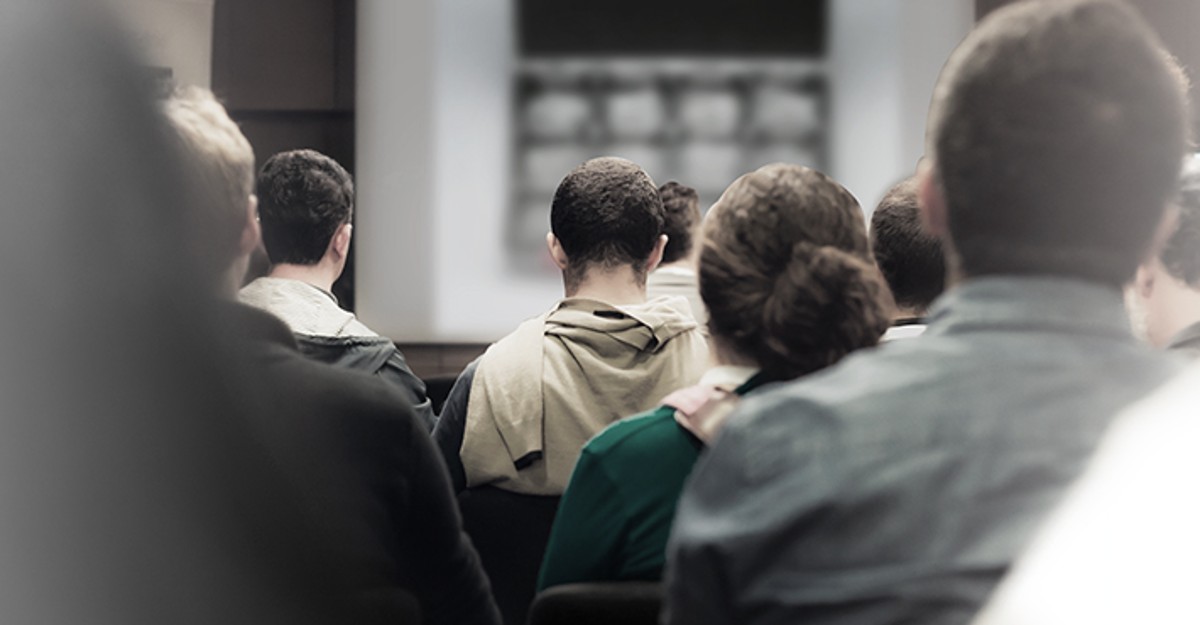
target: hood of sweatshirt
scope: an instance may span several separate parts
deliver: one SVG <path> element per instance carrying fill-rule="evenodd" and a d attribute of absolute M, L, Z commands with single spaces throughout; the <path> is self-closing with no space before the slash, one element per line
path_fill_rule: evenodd
<path fill-rule="evenodd" d="M 698 329 L 698 323 L 692 318 L 687 300 L 677 296 L 663 296 L 641 304 L 617 306 L 585 298 L 567 298 L 546 318 L 546 333 L 592 348 L 598 356 L 625 354 L 630 350 L 656 352 L 678 335 Z"/>

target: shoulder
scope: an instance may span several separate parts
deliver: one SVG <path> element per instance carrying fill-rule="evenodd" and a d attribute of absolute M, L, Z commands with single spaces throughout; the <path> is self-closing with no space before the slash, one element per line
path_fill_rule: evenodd
<path fill-rule="evenodd" d="M 584 452 L 593 455 L 608 455 L 634 452 L 643 446 L 677 433 L 679 429 L 673 418 L 674 410 L 666 405 L 656 409 L 622 419 L 610 425 L 590 440 L 584 447 Z"/>
<path fill-rule="evenodd" d="M 286 392 L 300 402 L 343 420 L 374 420 L 389 421 L 404 420 L 413 416 L 411 408 L 392 386 L 374 376 L 358 371 L 337 367 L 312 360 L 298 354 L 291 358 L 277 362 L 274 373 L 279 383 L 286 386 Z"/>
<path fill-rule="evenodd" d="M 674 409 L 665 406 L 614 422 L 590 440 L 583 447 L 582 458 L 587 458 L 587 462 L 603 462 L 610 472 L 626 468 L 640 467 L 649 459 L 656 461 L 669 456 L 677 456 L 680 449 L 689 453 L 698 453 L 698 443 L 692 443 L 691 435 L 678 426 L 674 418 Z"/>

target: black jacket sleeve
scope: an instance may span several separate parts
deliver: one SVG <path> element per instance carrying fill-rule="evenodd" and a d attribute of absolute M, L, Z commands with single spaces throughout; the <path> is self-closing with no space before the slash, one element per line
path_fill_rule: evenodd
<path fill-rule="evenodd" d="M 435 417 L 430 399 L 428 398 L 424 382 L 411 370 L 399 349 L 394 349 L 383 367 L 376 374 L 397 388 L 412 405 L 414 413 L 425 428 L 426 432 L 432 431 L 435 424 Z"/>
<path fill-rule="evenodd" d="M 420 569 L 412 576 L 421 599 L 425 624 L 466 624 L 499 625 L 501 618 L 491 593 L 491 589 L 476 552 L 464 530 L 446 472 L 427 434 L 415 431 L 409 446 L 408 463 L 412 470 L 409 485 L 410 501 L 405 510 L 406 525 L 404 537 L 408 544 L 405 552 L 413 554 L 413 564 Z"/>
<path fill-rule="evenodd" d="M 459 454 L 462 446 L 470 392 L 476 370 L 479 362 L 478 358 L 467 366 L 458 378 L 451 390 L 443 407 L 441 415 L 433 431 L 433 438 L 445 462 L 454 492 L 458 493 L 466 489 L 465 471 Z"/>

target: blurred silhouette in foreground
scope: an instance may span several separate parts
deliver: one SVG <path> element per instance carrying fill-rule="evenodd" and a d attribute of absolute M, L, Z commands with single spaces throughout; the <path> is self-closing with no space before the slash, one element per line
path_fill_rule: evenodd
<path fill-rule="evenodd" d="M 680 500 L 667 552 L 667 624 L 967 624 L 984 603 L 1009 566 L 1079 475 L 1115 416 L 1178 372 L 1179 364 L 1133 339 L 1120 294 L 1149 250 L 1174 189 L 1186 140 L 1186 100 L 1179 74 L 1153 32 L 1127 2 L 1058 0 L 1012 4 L 989 14 L 951 55 L 935 86 L 928 122 L 927 158 L 918 175 L 918 202 L 930 231 L 941 239 L 957 285 L 934 303 L 923 335 L 854 354 L 823 373 L 768 389 L 744 402 L 696 465 Z"/>
<path fill-rule="evenodd" d="M 259 365 L 245 358 L 211 297 L 213 259 L 206 253 L 187 253 L 201 194 L 183 175 L 181 158 L 153 100 L 152 73 L 139 68 L 97 3 L 41 0 L 3 3 L 0 12 L 0 187 L 5 199 L 0 241 L 0 340 L 4 345 L 0 378 L 0 562 L 0 622 L 129 624 L 152 623 L 370 623 L 385 613 L 363 611 L 355 556 L 364 544 L 362 533 L 336 513 L 333 504 L 354 504 L 353 482 L 317 444 L 325 435 L 321 423 L 284 414 L 274 399 L 252 389 Z M 412 597 L 394 595 L 387 615 L 395 623 L 415 615 Z"/>
<path fill-rule="evenodd" d="M 0 236 L 0 281 L 6 294 L 2 308 L 3 373 L 0 377 L 0 494 L 5 511 L 0 520 L 0 558 L 5 564 L 0 600 L 3 622 L 179 623 L 316 622 L 337 619 L 337 604 L 319 591 L 330 527 L 317 512 L 304 509 L 298 496 L 305 475 L 279 470 L 295 468 L 286 445 L 267 450 L 256 432 L 254 396 L 240 387 L 242 364 L 214 324 L 203 291 L 202 259 L 184 253 L 188 196 L 162 122 L 153 107 L 151 84 L 94 4 L 44 0 L 4 4 L 0 28 L 0 187 L 6 199 Z M 307 553 L 288 547 L 313 544 Z"/>

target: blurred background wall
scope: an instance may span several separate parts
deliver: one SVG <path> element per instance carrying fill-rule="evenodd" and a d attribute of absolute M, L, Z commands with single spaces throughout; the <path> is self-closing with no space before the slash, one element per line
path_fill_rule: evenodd
<path fill-rule="evenodd" d="M 526 237 L 520 250 L 512 250 L 514 222 L 527 233 L 546 232 L 549 202 L 520 208 L 513 186 L 522 183 L 530 155 L 519 150 L 522 118 L 513 112 L 521 103 L 521 79 L 536 69 L 537 54 L 524 54 L 516 28 L 519 3 L 460 0 L 360 0 L 358 136 L 360 207 L 356 234 L 359 269 L 357 287 L 359 315 L 368 323 L 404 340 L 493 341 L 519 322 L 549 306 L 561 293 L 554 274 L 530 270 L 512 257 L 525 254 L 536 262 L 544 258 L 540 238 Z M 808 163 L 826 169 L 859 196 L 865 207 L 873 204 L 890 184 L 912 171 L 922 152 L 925 110 L 931 86 L 946 56 L 974 22 L 972 0 L 831 0 L 826 4 L 821 54 L 790 59 L 816 67 L 824 82 L 823 152 Z M 727 153 L 715 148 L 695 159 L 707 163 L 705 180 L 679 178 L 686 185 L 720 190 L 740 172 L 759 163 L 737 161 L 723 173 L 721 161 Z M 694 61 L 714 72 L 739 57 L 718 54 Z M 766 23 L 773 19 L 771 12 L 753 13 L 755 1 L 733 5 Z M 696 107 L 708 106 L 712 125 L 720 125 L 719 97 Z M 659 71 L 654 63 L 627 63 L 631 73 Z M 654 152 L 642 159 L 626 151 L 656 176 Z M 603 65 L 604 57 L 577 54 L 585 64 Z M 551 178 L 563 176 L 570 166 L 550 168 Z M 633 109 L 639 105 L 634 95 L 619 103 Z M 812 31 L 811 25 L 795 24 L 796 35 Z M 594 155 L 580 148 L 571 162 Z"/>
<path fill-rule="evenodd" d="M 708 203 L 738 174 L 769 160 L 795 160 L 823 169 L 850 188 L 868 212 L 891 183 L 912 172 L 923 151 L 925 115 L 932 87 L 945 58 L 977 19 L 1007 0 L 832 0 L 782 4 L 777 0 L 745 0 L 737 3 L 656 1 L 652 13 L 660 21 L 674 20 L 671 10 L 715 15 L 729 25 L 684 36 L 676 51 L 604 49 L 605 36 L 654 31 L 628 25 L 641 13 L 627 0 L 605 3 L 625 12 L 606 30 L 604 13 L 593 15 L 568 37 L 547 42 L 546 25 L 563 24 L 563 17 L 538 16 L 550 10 L 570 12 L 573 3 L 520 0 L 118 0 L 155 67 L 169 67 L 177 80 L 211 85 L 244 128 L 260 160 L 280 150 L 308 146 L 328 153 L 355 173 L 359 192 L 352 268 L 337 286 L 338 296 L 371 326 L 402 344 L 418 372 L 453 372 L 482 347 L 554 302 L 562 293 L 554 272 L 547 270 L 541 236 L 548 227 L 549 193 L 571 166 L 597 153 L 618 153 L 640 161 L 660 184 L 673 177 L 700 190 Z M 1200 2 L 1136 0 L 1186 66 L 1195 66 L 1200 47 L 1189 26 L 1200 23 Z M 757 23 L 765 25 L 761 43 L 744 34 Z M 689 28 L 673 21 L 661 29 Z"/>

